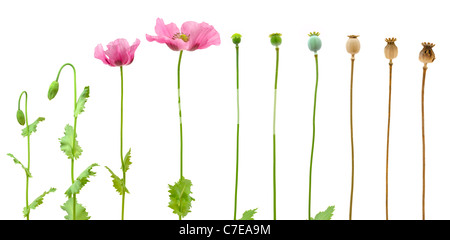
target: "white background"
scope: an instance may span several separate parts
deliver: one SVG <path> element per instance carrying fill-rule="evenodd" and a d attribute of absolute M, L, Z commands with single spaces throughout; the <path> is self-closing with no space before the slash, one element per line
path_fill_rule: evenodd
<path fill-rule="evenodd" d="M 351 157 L 349 115 L 350 58 L 344 46 L 350 34 L 360 35 L 361 51 L 356 56 L 354 78 L 354 109 L 355 173 L 353 219 L 385 219 L 385 175 L 388 92 L 388 60 L 384 58 L 385 37 L 396 37 L 400 55 L 394 60 L 393 71 L 390 152 L 390 219 L 421 219 L 422 183 L 421 101 L 422 63 L 417 59 L 423 41 L 435 43 L 436 62 L 429 64 L 425 89 L 426 151 L 426 219 L 448 219 L 450 196 L 449 156 L 450 136 L 449 92 L 450 36 L 446 28 L 450 18 L 444 1 L 377 1 L 373 3 L 357 1 L 108 1 L 4 1 L 0 5 L 1 39 L 0 76 L 0 100 L 2 112 L 0 130 L 0 219 L 23 219 L 22 210 L 25 204 L 25 174 L 6 154 L 11 152 L 26 165 L 27 140 L 20 135 L 22 127 L 16 121 L 17 101 L 22 89 L 29 92 L 28 111 L 30 123 L 40 116 L 47 118 L 31 136 L 31 157 L 30 202 L 52 186 L 59 190 L 45 197 L 44 204 L 31 211 L 30 219 L 63 219 L 65 212 L 59 208 L 66 200 L 64 192 L 70 185 L 70 160 L 60 151 L 58 138 L 63 136 L 65 124 L 73 124 L 73 77 L 70 67 L 62 71 L 58 96 L 50 102 L 47 98 L 48 85 L 54 80 L 61 65 L 69 61 L 77 68 L 78 94 L 89 84 L 91 96 L 78 120 L 77 133 L 84 154 L 75 163 L 75 176 L 94 162 L 101 165 L 77 198 L 87 209 L 92 219 L 121 219 L 121 198 L 113 187 L 107 166 L 120 175 L 119 135 L 120 117 L 120 71 L 94 58 L 94 47 L 100 43 L 104 46 L 117 38 L 126 38 L 131 44 L 138 37 L 141 41 L 132 64 L 124 68 L 124 153 L 132 147 L 132 164 L 127 174 L 127 186 L 131 193 L 126 196 L 125 219 L 179 219 L 168 207 L 168 186 L 179 179 L 179 135 L 176 74 L 178 54 L 163 44 L 146 41 L 145 34 L 153 34 L 157 16 L 179 25 L 188 20 L 211 23 L 221 35 L 222 45 L 183 54 L 181 69 L 181 90 L 184 138 L 184 176 L 193 181 L 193 211 L 184 219 L 232 219 L 234 206 L 236 111 L 235 51 L 230 36 L 237 32 L 243 35 L 240 47 L 240 87 L 241 131 L 238 216 L 248 209 L 259 208 L 255 219 L 272 219 L 272 124 L 275 51 L 267 35 L 276 32 L 283 33 L 280 54 L 277 111 L 277 219 L 306 219 L 308 207 L 308 182 L 315 76 L 314 58 L 307 45 L 309 31 L 320 31 L 323 45 L 319 53 L 319 81 L 316 122 L 316 137 L 313 169 L 312 212 L 316 213 L 331 205 L 336 205 L 334 219 L 348 219 L 351 176 Z"/>

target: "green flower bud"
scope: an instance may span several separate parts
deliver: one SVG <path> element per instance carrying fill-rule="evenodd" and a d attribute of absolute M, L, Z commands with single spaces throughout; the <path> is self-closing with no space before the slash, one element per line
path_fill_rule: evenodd
<path fill-rule="evenodd" d="M 274 34 L 270 34 L 269 36 L 271 39 L 271 44 L 276 47 L 279 47 L 277 46 L 281 45 L 282 41 L 281 37 L 283 35 L 280 33 L 272 33 Z"/>
<path fill-rule="evenodd" d="M 241 42 L 241 36 L 242 38 L 241 34 L 236 33 L 231 36 L 232 40 L 233 43 L 237 45 L 238 44 Z"/>
<path fill-rule="evenodd" d="M 322 43 L 319 37 L 317 37 L 321 34 L 318 32 L 313 32 L 307 35 L 310 36 L 310 37 L 308 41 L 308 45 L 309 49 L 315 53 L 318 53 L 316 52 L 321 49 Z"/>
<path fill-rule="evenodd" d="M 22 110 L 18 109 L 17 112 L 16 116 L 17 120 L 20 125 L 24 125 L 25 123 L 25 118 L 24 114 Z"/>
<path fill-rule="evenodd" d="M 49 88 L 48 95 L 48 99 L 51 100 L 55 97 L 58 92 L 59 88 L 59 84 L 58 81 L 53 81 L 50 86 Z"/>

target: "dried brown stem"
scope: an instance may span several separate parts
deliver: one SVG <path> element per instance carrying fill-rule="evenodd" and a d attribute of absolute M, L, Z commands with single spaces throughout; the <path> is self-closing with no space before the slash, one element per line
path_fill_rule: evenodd
<path fill-rule="evenodd" d="M 353 198 L 354 178 L 354 152 L 353 133 L 353 119 L 352 115 L 353 97 L 353 75 L 354 63 L 355 57 L 354 59 L 354 54 L 352 54 L 351 63 L 351 75 L 350 94 L 350 121 L 351 139 L 352 159 L 352 167 L 351 186 L 350 204 L 349 215 L 349 220 L 352 220 L 352 210 Z"/>
<path fill-rule="evenodd" d="M 389 153 L 389 145 L 390 129 L 391 101 L 391 94 L 392 74 L 392 68 L 393 64 L 392 60 L 390 60 L 389 65 L 389 94 L 388 117 L 387 136 L 387 142 L 386 161 L 386 220 L 388 220 L 388 171 Z"/>
<path fill-rule="evenodd" d="M 422 135 L 423 155 L 423 183 L 422 202 L 422 219 L 425 220 L 425 136 L 424 117 L 424 98 L 425 80 L 427 67 L 427 63 L 424 63 L 423 72 L 422 91 Z"/>

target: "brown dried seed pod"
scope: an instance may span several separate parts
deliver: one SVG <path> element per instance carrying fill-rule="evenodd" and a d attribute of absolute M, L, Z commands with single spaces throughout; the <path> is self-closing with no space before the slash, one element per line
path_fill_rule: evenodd
<path fill-rule="evenodd" d="M 432 49 L 435 45 L 436 44 L 424 42 L 421 44 L 423 45 L 423 49 L 421 51 L 419 55 L 419 60 L 423 63 L 432 63 L 435 59 L 435 55 Z"/>
<path fill-rule="evenodd" d="M 396 45 L 395 44 L 396 38 L 387 38 L 384 40 L 388 43 L 387 44 L 384 50 L 385 56 L 386 58 L 391 60 L 397 57 L 398 55 L 398 49 Z"/>
<path fill-rule="evenodd" d="M 347 52 L 353 55 L 359 52 L 360 50 L 360 43 L 357 37 L 359 37 L 359 35 L 348 35 L 349 38 L 346 44 L 346 46 Z"/>

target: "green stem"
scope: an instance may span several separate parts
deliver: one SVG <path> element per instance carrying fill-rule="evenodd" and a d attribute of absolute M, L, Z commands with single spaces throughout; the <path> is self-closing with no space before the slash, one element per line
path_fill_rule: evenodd
<path fill-rule="evenodd" d="M 237 83 L 236 81 L 237 91 L 237 131 L 236 150 L 236 172 L 235 191 L 235 195 L 234 214 L 234 220 L 236 220 L 237 202 L 238 181 L 238 176 L 239 156 L 239 112 L 240 114 L 239 107 L 239 47 L 236 43 L 236 75 Z"/>
<path fill-rule="evenodd" d="M 76 71 L 75 67 L 72 64 L 68 63 L 63 64 L 58 72 L 56 80 L 57 81 L 59 80 L 60 74 L 63 68 L 67 66 L 69 66 L 73 69 L 74 79 L 74 110 L 75 112 L 77 101 L 77 94 L 76 75 Z M 77 117 L 74 116 L 74 131 L 73 140 L 72 151 L 72 155 L 74 155 L 75 144 L 76 138 L 77 118 Z M 73 219 L 71 220 L 76 220 L 76 194 L 73 194 Z M 74 158 L 71 158 L 71 179 L 72 185 L 74 182 Z"/>
<path fill-rule="evenodd" d="M 121 83 L 121 114 L 120 133 L 120 151 L 121 163 L 123 175 L 123 184 L 125 190 L 126 182 L 126 174 L 124 165 L 123 152 L 123 67 L 121 66 L 120 65 Z M 125 192 L 123 192 L 122 197 L 122 206 L 121 219 L 124 220 L 124 216 L 125 198 Z"/>
<path fill-rule="evenodd" d="M 308 220 L 312 219 L 311 218 L 311 189 L 312 171 L 313 155 L 314 151 L 315 133 L 315 125 L 316 105 L 317 94 L 318 82 L 318 56 L 319 55 L 315 54 L 316 72 L 316 81 L 315 90 L 314 101 L 313 120 L 313 130 L 312 143 L 311 154 L 310 163 L 309 182 L 309 193 L 308 212 Z"/>
<path fill-rule="evenodd" d="M 276 123 L 275 125 L 276 115 L 276 108 L 277 88 L 278 73 L 279 57 L 279 48 L 277 47 L 275 48 L 276 52 L 276 68 L 275 75 L 274 96 L 274 102 L 273 123 L 273 212 L 274 220 L 276 220 L 276 144 L 275 129 Z"/>
<path fill-rule="evenodd" d="M 180 132 L 180 181 L 183 177 L 183 144 L 182 125 L 182 121 L 181 106 L 180 87 L 180 68 L 183 50 L 180 51 L 180 52 L 178 64 L 177 75 L 178 79 L 177 83 L 178 91 L 178 102 L 179 112 Z M 179 220 L 181 220 L 181 216 L 179 216 Z"/>
<path fill-rule="evenodd" d="M 179 113 L 180 131 L 180 180 L 183 176 L 183 146 L 182 127 L 182 120 L 181 107 L 180 88 L 180 69 L 181 61 L 183 50 L 180 51 L 180 52 L 178 64 L 178 70 L 177 72 L 178 80 L 177 84 L 178 88 L 178 101 Z"/>
<path fill-rule="evenodd" d="M 77 119 L 75 116 L 74 121 L 74 130 L 73 143 L 72 150 L 73 152 L 75 148 L 76 134 Z M 73 220 L 76 220 L 76 194 L 73 194 Z M 72 156 L 71 161 L 71 176 L 72 184 L 75 182 L 74 177 L 74 160 L 75 160 Z M 74 155 L 74 152 L 71 154 Z M 75 89 L 75 93 L 76 95 L 76 91 Z"/>
<path fill-rule="evenodd" d="M 27 107 L 28 95 L 26 91 L 23 91 L 20 96 L 19 99 L 19 110 L 20 108 L 20 101 L 23 94 L 25 93 L 25 114 L 27 133 L 28 131 L 27 138 L 27 154 L 28 160 L 27 167 L 29 172 L 30 170 L 30 142 L 29 125 L 28 120 Z M 29 206 L 28 199 L 29 179 L 28 174 L 26 174 L 26 207 L 28 207 Z M 29 220 L 29 211 L 27 215 L 27 220 Z"/>

